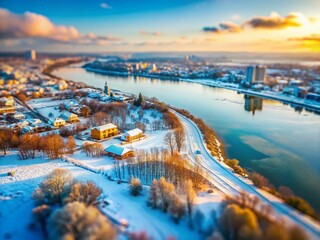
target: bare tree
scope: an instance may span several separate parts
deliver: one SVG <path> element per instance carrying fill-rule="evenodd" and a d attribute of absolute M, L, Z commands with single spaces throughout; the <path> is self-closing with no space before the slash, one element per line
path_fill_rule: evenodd
<path fill-rule="evenodd" d="M 91 118 L 91 122 L 92 126 L 96 126 L 103 125 L 111 121 L 111 116 L 108 114 L 104 112 L 98 112 L 94 114 Z"/>
<path fill-rule="evenodd" d="M 193 187 L 193 184 L 191 180 L 188 180 L 185 184 L 184 188 L 186 199 L 187 206 L 187 210 L 189 218 L 189 225 L 192 229 L 193 226 L 192 221 L 192 217 L 194 201 L 196 196 L 196 193 Z"/>
<path fill-rule="evenodd" d="M 6 128 L 2 129 L 0 129 L 0 147 L 3 151 L 3 154 L 6 155 L 8 150 L 10 147 L 12 132 L 10 129 Z"/>
<path fill-rule="evenodd" d="M 169 147 L 171 154 L 172 156 L 174 153 L 174 151 L 176 146 L 174 134 L 171 132 L 170 132 L 166 134 L 164 140 L 166 145 Z"/>
<path fill-rule="evenodd" d="M 185 133 L 183 128 L 181 127 L 174 130 L 174 137 L 177 149 L 180 154 L 180 152 L 184 144 L 185 140 Z"/>
<path fill-rule="evenodd" d="M 104 149 L 102 144 L 100 143 L 94 143 L 86 142 L 83 144 L 83 148 L 87 156 L 98 157 L 99 157 L 103 156 L 104 152 Z"/>
<path fill-rule="evenodd" d="M 20 144 L 18 148 L 21 159 L 35 158 L 35 154 L 37 150 L 40 150 L 40 147 L 41 137 L 35 134 L 33 135 L 32 135 L 28 133 L 21 136 L 20 140 Z"/>
<path fill-rule="evenodd" d="M 152 208 L 156 208 L 158 203 L 158 190 L 159 192 L 158 185 L 158 181 L 153 179 L 152 184 L 150 187 L 148 203 Z"/>
<path fill-rule="evenodd" d="M 66 147 L 69 153 L 72 154 L 74 153 L 74 149 L 76 148 L 76 144 L 75 140 L 73 136 L 69 136 L 66 143 Z"/>

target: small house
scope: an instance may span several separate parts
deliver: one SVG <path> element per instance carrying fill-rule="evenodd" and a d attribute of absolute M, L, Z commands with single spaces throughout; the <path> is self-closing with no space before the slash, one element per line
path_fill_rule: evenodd
<path fill-rule="evenodd" d="M 121 140 L 124 141 L 125 141 L 129 142 L 134 140 L 139 139 L 141 138 L 143 134 L 142 130 L 138 129 L 140 128 L 137 128 L 133 129 L 129 131 L 128 131 L 121 136 Z"/>
<path fill-rule="evenodd" d="M 37 133 L 46 131 L 48 128 L 48 127 L 45 123 L 42 123 L 35 125 L 33 130 Z"/>
<path fill-rule="evenodd" d="M 134 151 L 131 149 L 123 147 L 116 145 L 111 145 L 106 148 L 105 147 L 105 151 L 107 155 L 115 158 L 116 159 L 125 159 L 129 157 L 133 157 L 134 155 Z"/>
<path fill-rule="evenodd" d="M 39 119 L 32 118 L 30 119 L 25 120 L 30 124 L 28 125 L 34 126 L 43 122 Z"/>
<path fill-rule="evenodd" d="M 91 138 L 95 139 L 100 140 L 108 138 L 117 134 L 118 132 L 117 126 L 111 123 L 106 124 L 101 126 L 95 127 L 91 130 Z"/>
<path fill-rule="evenodd" d="M 58 128 L 62 126 L 66 125 L 66 121 L 60 118 L 54 118 L 49 120 L 49 124 L 50 124 L 56 128 Z"/>
<path fill-rule="evenodd" d="M 78 114 L 77 116 L 76 114 L 66 111 L 65 111 L 61 114 L 60 118 L 66 121 L 67 122 L 72 123 L 79 122 Z"/>
<path fill-rule="evenodd" d="M 17 120 L 21 120 L 25 119 L 25 115 L 22 113 L 15 113 L 13 116 L 13 118 Z"/>

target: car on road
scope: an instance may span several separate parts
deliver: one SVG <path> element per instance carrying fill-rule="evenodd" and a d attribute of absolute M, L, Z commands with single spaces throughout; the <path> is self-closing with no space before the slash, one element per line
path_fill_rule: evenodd
<path fill-rule="evenodd" d="M 200 150 L 196 150 L 195 153 L 197 154 L 201 154 L 201 151 Z"/>

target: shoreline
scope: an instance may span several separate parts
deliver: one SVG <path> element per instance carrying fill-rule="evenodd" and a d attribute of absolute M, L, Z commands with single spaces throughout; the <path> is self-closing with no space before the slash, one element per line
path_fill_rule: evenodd
<path fill-rule="evenodd" d="M 263 91 L 259 92 L 247 89 L 237 88 L 235 84 L 229 83 L 225 83 L 214 81 L 211 79 L 187 79 L 175 77 L 167 77 L 155 75 L 134 74 L 128 73 L 104 70 L 87 67 L 83 67 L 86 71 L 95 73 L 99 74 L 123 77 L 127 77 L 131 76 L 138 77 L 143 77 L 151 79 L 155 79 L 177 81 L 195 83 L 210 87 L 214 87 L 221 88 L 229 90 L 236 91 L 239 93 L 250 95 L 256 97 L 273 100 L 281 102 L 285 104 L 294 104 L 306 108 L 306 109 L 315 111 L 320 113 L 320 103 L 309 101 L 304 99 L 300 99 L 293 97 L 287 96 L 282 94 L 268 91 Z"/>
<path fill-rule="evenodd" d="M 216 159 L 221 161 L 221 159 L 223 163 L 225 159 L 229 159 L 226 156 L 227 151 L 226 150 L 226 144 L 223 140 L 222 142 L 221 138 L 215 133 L 214 129 L 205 124 L 208 128 L 212 130 L 214 133 L 212 136 L 216 139 L 215 144 L 218 150 L 218 156 L 217 156 L 211 152 L 211 151 L 208 147 L 208 142 L 204 139 L 203 140 L 206 147 L 209 151 L 211 156 Z M 269 191 L 264 188 L 258 188 L 267 193 L 272 195 L 278 197 L 278 195 Z M 183 116 L 185 117 L 191 121 L 195 123 L 195 125 L 199 128 L 199 126 L 197 123 L 196 124 L 193 119 L 188 117 L 189 116 Z M 173 109 L 176 111 L 177 109 L 167 104 L 165 104 L 168 108 Z M 91 86 L 85 83 L 83 84 L 91 88 Z M 76 81 L 65 79 L 67 81 L 74 82 Z M 200 130 L 201 133 L 203 138 L 204 138 L 204 135 L 202 131 Z M 126 93 L 119 90 L 115 90 L 118 91 L 120 93 Z M 56 68 L 51 70 L 53 71 L 56 69 L 61 68 L 59 67 Z M 197 119 L 198 118 L 191 114 L 191 116 L 196 118 Z M 92 87 L 94 89 L 98 89 L 100 88 Z M 287 206 L 291 208 L 293 208 L 289 205 L 285 205 Z M 65 67 L 66 65 L 70 65 L 69 63 L 62 67 Z M 238 179 L 239 178 L 241 176 L 237 176 Z M 312 217 L 311 217 L 311 219 L 316 219 Z M 300 213 L 301 212 L 295 209 L 297 211 Z M 249 178 L 250 180 L 248 181 L 253 181 Z M 55 75 L 53 74 L 52 74 L 53 76 Z M 240 167 L 242 166 L 240 165 L 239 165 Z M 148 76 L 143 76 L 146 77 Z M 175 80 L 178 81 L 180 80 Z M 199 82 L 194 82 L 197 83 Z M 229 89 L 232 90 L 234 89 Z M 184 109 L 179 109 L 182 110 Z"/>
<path fill-rule="evenodd" d="M 217 135 L 214 129 L 210 127 L 205 123 L 206 127 L 213 131 L 213 136 L 215 139 L 215 146 L 217 150 L 217 152 L 216 150 L 218 156 L 212 156 L 214 157 L 218 157 L 216 158 L 223 162 L 227 157 L 226 145 L 219 135 Z M 55 63 L 46 68 L 47 70 L 49 67 L 49 71 L 44 72 L 44 70 L 42 73 L 50 77 L 53 77 L 61 79 L 62 78 L 51 73 L 55 70 L 76 63 L 74 62 L 69 62 L 71 63 L 66 63 L 62 65 L 56 64 Z M 164 103 L 169 109 L 173 109 L 175 111 L 180 110 L 188 112 L 190 115 L 196 119 L 200 119 L 202 118 L 198 118 L 190 113 L 184 109 L 179 109 L 166 103 Z M 113 89 L 111 89 L 118 92 L 122 94 L 133 94 L 131 93 L 126 93 L 118 89 L 117 90 Z M 88 87 L 95 89 L 98 89 L 85 83 L 81 82 L 83 84 Z M 67 79 L 63 79 L 66 81 L 72 82 L 76 82 L 75 81 Z M 193 121 L 193 120 L 186 116 L 189 120 Z M 209 143 L 205 142 L 206 146 L 207 145 Z M 75 62 L 78 63 L 80 62 Z"/>

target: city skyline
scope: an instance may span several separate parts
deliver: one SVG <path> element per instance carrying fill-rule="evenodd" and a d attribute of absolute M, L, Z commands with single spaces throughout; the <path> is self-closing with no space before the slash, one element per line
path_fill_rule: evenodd
<path fill-rule="evenodd" d="M 185 1 L 179 0 L 174 2 L 166 0 L 156 2 L 142 1 L 137 2 L 129 1 L 70 1 L 66 2 L 58 1 L 51 1 L 43 3 L 33 0 L 27 2 L 18 0 L 12 1 L 2 0 L 0 7 L 0 48 L 2 52 L 9 51 L 24 51 L 28 49 L 50 52 L 111 52 L 184 51 L 273 52 L 320 52 L 320 16 L 317 11 L 320 7 L 320 2 L 315 0 L 302 1 L 263 1 L 255 2 L 250 0 L 238 1 L 189 0 Z"/>

